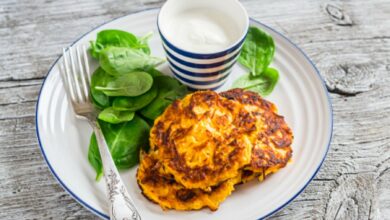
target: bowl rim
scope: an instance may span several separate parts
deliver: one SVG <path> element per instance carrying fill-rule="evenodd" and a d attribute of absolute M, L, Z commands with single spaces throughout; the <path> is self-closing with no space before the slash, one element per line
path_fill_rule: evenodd
<path fill-rule="evenodd" d="M 242 32 L 239 38 L 220 51 L 207 53 L 192 52 L 176 45 L 171 41 L 169 41 L 161 27 L 160 16 L 161 18 L 161 13 L 167 6 L 170 1 L 165 2 L 163 6 L 160 9 L 157 16 L 157 25 L 158 31 L 163 42 L 170 48 L 181 55 L 193 58 L 200 59 L 212 59 L 221 57 L 227 55 L 241 46 L 245 39 L 249 29 L 250 18 L 246 10 L 242 4 L 237 0 L 231 0 L 239 7 L 237 11 L 243 14 L 245 18 L 245 27 Z"/>

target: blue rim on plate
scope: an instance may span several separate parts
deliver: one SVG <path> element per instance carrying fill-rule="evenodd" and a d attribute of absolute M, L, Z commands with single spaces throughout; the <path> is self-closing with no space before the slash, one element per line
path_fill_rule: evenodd
<path fill-rule="evenodd" d="M 320 169 L 324 161 L 329 150 L 333 134 L 333 111 L 330 96 L 326 88 L 324 81 L 317 68 L 314 64 L 304 52 L 299 47 L 286 37 L 279 32 L 268 26 L 254 19 L 250 18 L 250 21 L 254 22 L 263 26 L 273 31 L 286 40 L 303 54 L 315 70 L 318 76 L 321 80 L 323 88 L 327 96 L 329 110 L 331 114 L 330 115 L 330 134 L 326 151 L 323 157 L 321 162 L 312 176 L 306 184 L 291 198 L 286 202 L 271 212 L 265 215 L 258 218 L 258 219 L 262 219 L 270 216 L 283 208 L 288 204 L 294 200 L 308 185 L 314 178 Z M 78 202 L 83 206 L 95 214 L 106 219 L 110 217 L 97 210 L 84 201 L 71 191 L 64 183 L 57 174 L 51 165 L 47 158 L 44 150 L 42 146 L 41 139 L 39 134 L 38 119 L 38 108 L 42 90 L 43 90 L 46 80 L 51 71 L 58 62 L 58 61 L 62 56 L 61 54 L 55 61 L 49 69 L 43 82 L 38 95 L 38 99 L 36 105 L 35 119 L 36 129 L 36 133 L 40 149 L 43 156 L 51 172 L 55 178 L 60 184 L 63 188 L 66 191 Z M 160 8 L 151 8 L 149 9 L 137 11 L 133 13 L 118 17 L 109 21 L 103 23 L 82 35 L 69 46 L 73 46 L 77 42 L 83 37 L 89 33 L 106 24 L 116 20 L 130 15 L 147 11 L 156 10 Z"/>

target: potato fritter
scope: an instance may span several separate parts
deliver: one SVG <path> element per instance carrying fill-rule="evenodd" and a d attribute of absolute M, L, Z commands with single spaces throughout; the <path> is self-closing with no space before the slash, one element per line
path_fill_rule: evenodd
<path fill-rule="evenodd" d="M 245 91 L 241 89 L 235 89 L 220 93 L 220 95 L 229 99 L 237 101 L 245 105 L 245 107 L 250 113 L 256 117 L 257 139 L 253 144 L 252 153 L 252 157 L 250 166 L 252 171 L 264 172 L 263 168 L 272 168 L 274 173 L 277 169 L 275 168 L 281 168 L 285 166 L 292 156 L 292 150 L 291 146 L 293 139 L 293 135 L 291 130 L 284 120 L 283 116 L 278 115 L 276 106 L 270 102 L 263 99 L 256 93 L 249 91 Z M 268 169 L 270 173 L 272 169 Z"/>
<path fill-rule="evenodd" d="M 165 111 L 160 117 L 156 119 L 155 124 L 151 131 L 150 140 L 152 150 L 157 150 L 160 159 L 164 165 L 167 172 L 172 174 L 178 182 L 189 189 L 198 188 L 208 191 L 213 186 L 217 185 L 221 182 L 238 175 L 239 169 L 250 162 L 251 158 L 252 143 L 250 135 L 255 131 L 255 120 L 244 107 L 238 102 L 232 101 L 225 98 L 212 91 L 203 91 L 187 95 L 182 101 L 176 101 L 169 107 Z"/>
<path fill-rule="evenodd" d="M 205 207 L 216 210 L 221 202 L 233 191 L 236 184 L 248 182 L 256 178 L 261 182 L 269 175 L 286 166 L 292 155 L 292 145 L 293 134 L 282 116 L 278 115 L 275 105 L 263 99 L 256 93 L 239 89 L 234 89 L 218 94 L 212 91 L 206 91 L 196 92 L 186 96 L 183 100 L 178 100 L 168 107 L 162 115 L 156 119 L 150 135 L 150 142 L 151 148 L 149 153 L 142 155 L 140 166 L 137 173 L 137 181 L 145 196 L 158 204 L 164 209 L 189 210 L 196 210 Z"/>
<path fill-rule="evenodd" d="M 176 182 L 172 175 L 165 172 L 164 168 L 160 161 L 157 158 L 158 156 L 156 152 L 148 154 L 141 155 L 141 161 L 140 166 L 137 172 L 137 181 L 144 195 L 152 201 L 157 203 L 164 209 L 187 210 L 195 210 L 207 207 L 211 210 L 217 210 L 221 202 L 224 201 L 227 196 L 229 196 L 234 189 L 234 185 L 240 181 L 240 176 L 227 180 L 216 186 L 212 187 L 211 192 L 206 192 L 200 189 L 188 189 Z"/>

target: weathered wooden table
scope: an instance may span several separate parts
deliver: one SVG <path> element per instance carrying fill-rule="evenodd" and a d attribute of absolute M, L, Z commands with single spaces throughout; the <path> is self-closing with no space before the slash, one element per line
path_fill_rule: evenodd
<path fill-rule="evenodd" d="M 277 219 L 390 219 L 390 4 L 389 0 L 321 1 L 297 0 L 293 1 L 271 0 L 245 0 L 243 3 L 251 16 L 283 33 L 300 46 L 316 64 L 325 80 L 332 99 L 334 112 L 334 136 L 329 154 L 321 170 L 304 192 L 285 208 L 271 217 Z M 52 176 L 41 155 L 35 134 L 35 105 L 42 81 L 51 65 L 60 54 L 62 48 L 68 45 L 79 36 L 94 27 L 113 18 L 144 9 L 161 6 L 162 0 L 118 0 L 114 1 L 74 0 L 61 1 L 43 0 L 1 0 L 0 5 L 0 219 L 93 219 L 97 218 L 71 198 L 60 186 Z"/>

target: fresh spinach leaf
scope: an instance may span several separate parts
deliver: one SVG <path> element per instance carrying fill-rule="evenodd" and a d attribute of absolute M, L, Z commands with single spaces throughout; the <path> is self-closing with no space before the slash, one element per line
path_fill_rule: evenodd
<path fill-rule="evenodd" d="M 155 81 L 158 87 L 158 94 L 156 98 L 148 105 L 139 112 L 145 117 L 153 120 L 157 118 L 158 116 L 162 114 L 166 107 L 167 107 L 175 100 L 184 97 L 188 92 L 187 87 L 175 79 L 171 77 L 167 76 L 156 76 Z"/>
<path fill-rule="evenodd" d="M 98 58 L 101 51 L 108 46 L 125 47 L 137 49 L 143 50 L 142 51 L 147 54 L 150 54 L 150 49 L 148 45 L 148 41 L 153 33 L 149 33 L 143 37 L 138 38 L 131 33 L 125 31 L 117 30 L 102 30 L 97 35 L 96 41 L 90 41 L 90 50 L 91 54 L 94 58 Z"/>
<path fill-rule="evenodd" d="M 109 106 L 110 106 L 110 98 L 101 91 L 100 91 L 94 88 L 97 87 L 105 87 L 110 82 L 114 79 L 114 77 L 106 73 L 103 69 L 99 67 L 99 68 L 95 70 L 91 77 L 91 86 L 90 91 L 91 89 L 91 95 L 93 103 L 99 108 L 105 108 Z"/>
<path fill-rule="evenodd" d="M 98 32 L 97 37 L 95 42 L 91 41 L 90 43 L 91 47 L 91 53 L 94 58 L 98 58 L 99 57 L 99 53 L 105 48 L 109 46 L 125 47 L 129 47 L 132 48 L 136 47 L 138 40 L 136 36 L 130 33 L 124 31 L 118 30 L 103 30 L 103 31 Z"/>
<path fill-rule="evenodd" d="M 277 70 L 273 68 L 267 68 L 260 77 L 264 78 L 265 83 L 259 83 L 259 84 L 248 88 L 248 90 L 250 90 L 258 93 L 262 95 L 262 96 L 266 96 L 270 94 L 273 90 L 278 82 L 279 76 L 278 70 Z"/>
<path fill-rule="evenodd" d="M 163 63 L 166 60 L 156 57 L 150 56 L 139 50 L 131 48 L 119 47 L 107 47 L 100 52 L 100 57 L 99 62 L 101 67 L 107 72 L 112 75 L 119 75 L 128 73 L 136 70 L 150 68 L 154 67 Z"/>
<path fill-rule="evenodd" d="M 149 55 L 150 55 L 151 51 L 149 45 L 148 47 L 148 42 L 153 35 L 153 32 L 150 32 L 145 35 L 139 38 L 138 41 L 139 45 L 138 43 L 138 48 L 139 48 L 145 53 Z"/>
<path fill-rule="evenodd" d="M 150 74 L 153 78 L 155 77 L 164 75 L 163 73 L 158 70 L 154 68 L 147 68 L 149 69 L 145 69 L 144 71 Z"/>
<path fill-rule="evenodd" d="M 118 124 L 112 124 L 102 121 L 98 121 L 101 128 L 115 164 L 118 169 L 123 169 L 130 168 L 137 164 L 139 160 L 139 152 L 141 148 L 148 148 L 148 140 L 150 127 L 142 118 L 136 115 L 131 121 Z M 93 134 L 90 142 L 88 156 L 89 161 L 97 173 L 96 178 L 98 181 L 103 172 L 101 160 L 95 135 Z"/>
<path fill-rule="evenodd" d="M 134 111 L 120 111 L 116 110 L 112 107 L 108 107 L 99 113 L 98 118 L 103 121 L 114 124 L 116 124 L 132 120 L 135 114 Z"/>
<path fill-rule="evenodd" d="M 112 81 L 108 82 L 106 86 L 95 86 L 95 89 L 102 92 L 108 96 L 130 96 L 132 97 L 141 95 L 148 91 L 152 86 L 153 82 L 153 78 L 148 73 L 144 72 L 133 72 L 131 73 L 123 74 L 117 77 Z"/>
<path fill-rule="evenodd" d="M 146 121 L 151 128 L 154 124 L 154 120 L 147 118 L 143 116 L 143 118 L 145 121 L 145 123 Z M 146 151 L 148 150 L 147 148 Z"/>
<path fill-rule="evenodd" d="M 241 53 L 238 59 L 239 63 L 248 68 L 253 76 L 257 76 L 262 74 L 266 69 L 272 61 L 275 50 L 275 45 L 272 37 L 258 28 L 256 27 L 250 27 L 247 34 L 244 44 L 242 48 Z"/>
<path fill-rule="evenodd" d="M 113 109 L 121 111 L 136 111 L 143 108 L 151 102 L 152 102 L 155 97 L 157 96 L 158 92 L 157 86 L 155 82 L 150 89 L 145 93 L 139 96 L 133 97 L 127 97 L 123 96 L 117 97 L 114 100 L 112 104 Z"/>
<path fill-rule="evenodd" d="M 249 73 L 244 75 L 239 78 L 233 83 L 233 87 L 236 88 L 240 88 L 253 91 L 265 96 L 269 95 L 273 90 L 277 82 L 278 82 L 279 74 L 277 70 L 273 68 L 267 68 L 262 74 L 258 76 L 254 76 L 250 74 Z"/>
<path fill-rule="evenodd" d="M 89 162 L 96 172 L 96 175 L 95 179 L 97 182 L 101 178 L 103 174 L 103 170 L 101 158 L 95 134 L 94 133 L 91 135 L 88 153 L 88 160 Z"/>

